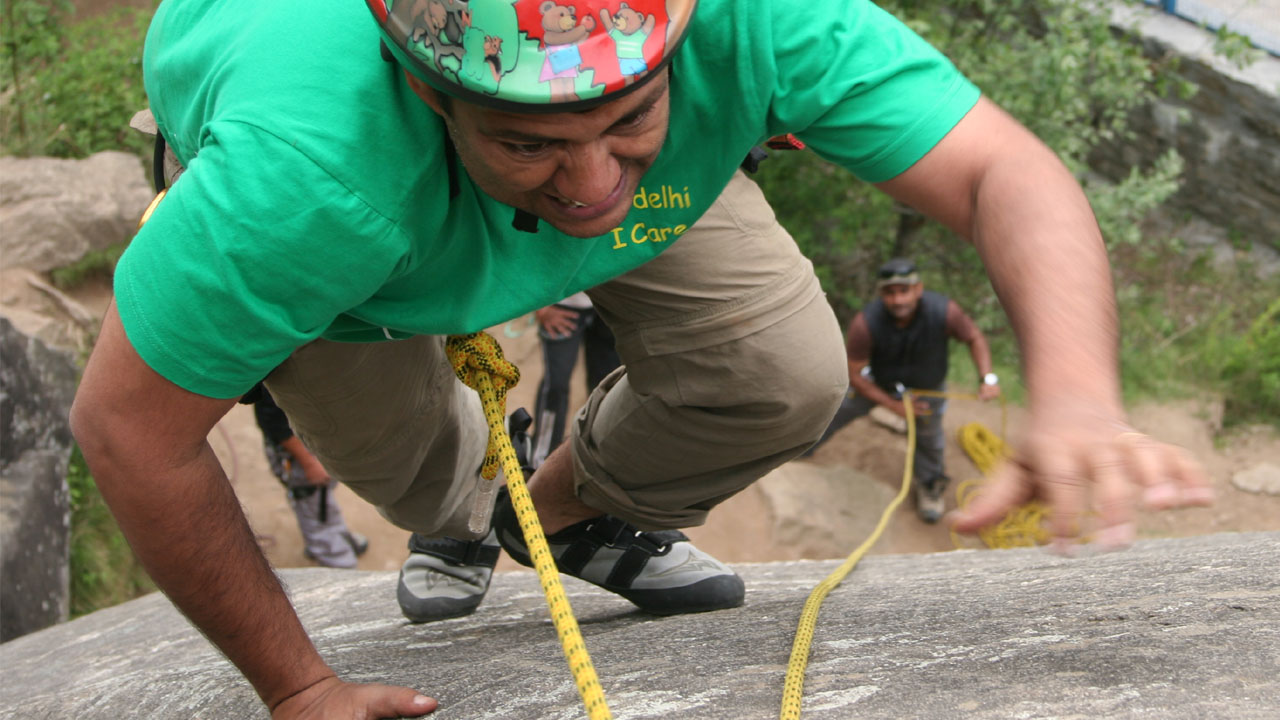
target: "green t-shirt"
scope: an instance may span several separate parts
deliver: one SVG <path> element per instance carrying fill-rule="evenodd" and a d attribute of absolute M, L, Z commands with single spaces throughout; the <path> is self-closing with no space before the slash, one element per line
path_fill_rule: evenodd
<path fill-rule="evenodd" d="M 817 0 L 800 4 L 746 0 L 702 0 L 689 38 L 672 62 L 670 137 L 642 182 L 623 225 L 595 239 L 570 238 L 541 222 L 535 234 L 512 229 L 513 210 L 479 192 L 458 164 L 459 193 L 451 199 L 443 124 L 378 53 L 378 32 L 365 4 L 356 0 L 165 0 L 152 23 L 144 57 L 146 86 L 160 129 L 187 169 L 123 256 L 115 273 L 118 309 L 130 340 L 148 366 L 191 392 L 221 398 L 239 396 L 300 346 L 318 337 L 359 342 L 480 330 L 584 290 L 641 265 L 675 241 L 710 205 L 752 146 L 773 135 L 794 132 L 817 152 L 871 182 L 887 180 L 907 169 L 937 143 L 976 102 L 979 93 L 949 62 L 890 16 L 863 0 Z"/>

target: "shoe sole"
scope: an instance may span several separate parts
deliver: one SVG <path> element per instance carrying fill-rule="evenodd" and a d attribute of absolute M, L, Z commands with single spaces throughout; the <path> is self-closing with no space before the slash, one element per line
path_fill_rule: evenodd
<path fill-rule="evenodd" d="M 424 600 L 412 594 L 404 583 L 402 576 L 397 586 L 397 600 L 403 615 L 412 623 L 419 624 L 463 617 L 473 614 L 484 599 L 483 593 L 472 598 L 440 598 Z"/>

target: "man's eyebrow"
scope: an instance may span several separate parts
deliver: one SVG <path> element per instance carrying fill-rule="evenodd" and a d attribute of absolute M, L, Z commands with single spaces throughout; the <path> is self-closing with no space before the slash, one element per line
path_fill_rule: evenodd
<path fill-rule="evenodd" d="M 617 127 L 626 125 L 631 123 L 654 108 L 661 98 L 664 92 L 660 91 L 655 93 L 644 103 L 614 123 L 611 127 Z"/>

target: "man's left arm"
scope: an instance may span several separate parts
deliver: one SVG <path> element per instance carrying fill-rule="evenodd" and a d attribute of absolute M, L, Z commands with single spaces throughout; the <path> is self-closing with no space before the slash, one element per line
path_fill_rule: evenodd
<path fill-rule="evenodd" d="M 1139 495 L 1148 507 L 1161 508 L 1210 503 L 1213 493 L 1201 467 L 1182 450 L 1136 432 L 1127 422 L 1121 401 L 1118 367 L 1118 323 L 1108 260 L 1097 223 L 1077 181 L 1045 145 L 985 97 L 927 154 L 903 173 L 877 187 L 945 224 L 974 243 L 1017 336 L 1022 351 L 1030 414 L 1026 433 L 1015 457 L 1004 465 L 982 497 L 953 517 L 953 527 L 965 533 L 995 522 L 1010 509 L 1038 496 L 1050 502 L 1052 532 L 1059 543 L 1081 533 L 1080 521 L 1091 505 L 1101 518 L 1100 541 L 1118 547 L 1135 538 L 1134 510 Z"/>
<path fill-rule="evenodd" d="M 973 320 L 964 312 L 954 300 L 949 300 L 945 320 L 947 332 L 949 336 L 967 345 L 976 370 L 978 381 L 978 398 L 985 402 L 1000 396 L 1000 388 L 994 372 L 989 347 L 984 335 Z"/>

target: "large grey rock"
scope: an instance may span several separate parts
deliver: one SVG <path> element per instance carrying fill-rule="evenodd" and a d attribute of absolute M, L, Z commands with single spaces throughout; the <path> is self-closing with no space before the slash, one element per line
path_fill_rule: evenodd
<path fill-rule="evenodd" d="M 1034 549 L 868 557 L 828 598 L 820 616 L 807 676 L 804 718 L 1054 718 L 1271 719 L 1280 705 L 1280 532 L 1141 542 L 1127 552 L 1068 559 Z M 435 718 L 569 719 L 584 716 L 532 572 L 498 574 L 486 603 L 470 618 L 412 627 L 400 618 L 394 599 L 395 574 L 308 569 L 284 572 L 295 602 L 321 653 L 347 679 L 414 685 L 442 701 Z M 618 719 L 776 718 L 796 620 L 809 591 L 838 561 L 739 566 L 749 588 L 745 608 L 663 620 L 635 613 L 625 601 L 572 580 L 568 591 L 611 708 Z M 250 687 L 159 595 L 151 595 L 0 646 L 0 707 L 22 718 L 266 718 Z"/>
<path fill-rule="evenodd" d="M 78 373 L 71 358 L 16 330 L 7 318 L 0 316 L 0 642 L 49 626 L 67 618 L 69 606 L 69 536 L 70 514 L 66 473 L 73 440 L 69 428 L 68 415 Z"/>
<path fill-rule="evenodd" d="M 141 215 L 152 197 L 142 163 L 135 155 L 108 150 L 80 160 L 41 157 L 29 158 L 0 157 L 0 257 L 5 267 L 23 267 L 42 272 L 71 264 L 92 250 L 105 248 L 131 238 Z"/>

